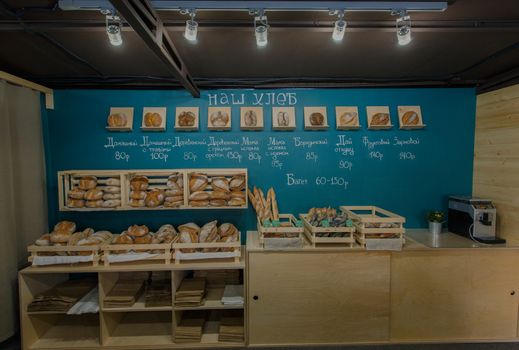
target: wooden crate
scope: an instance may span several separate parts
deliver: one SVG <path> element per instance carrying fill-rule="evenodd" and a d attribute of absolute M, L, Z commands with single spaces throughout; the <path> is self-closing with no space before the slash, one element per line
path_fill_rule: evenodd
<path fill-rule="evenodd" d="M 124 172 L 116 170 L 73 170 L 69 171 L 62 171 L 58 172 L 58 193 L 59 211 L 104 211 L 123 210 L 125 205 L 124 199 Z M 71 190 L 78 185 L 79 179 L 84 176 L 96 176 L 98 185 L 104 186 L 108 178 L 116 178 L 120 180 L 121 205 L 113 208 L 104 208 L 100 207 L 92 208 L 87 207 L 77 208 L 68 207 L 67 205 L 68 195 Z"/>
<path fill-rule="evenodd" d="M 246 168 L 241 169 L 231 168 L 226 169 L 186 169 L 187 179 L 185 189 L 185 198 L 187 202 L 186 208 L 191 209 L 246 209 L 248 205 L 248 197 L 246 192 L 248 187 L 248 174 Z M 207 176 L 209 180 L 208 185 L 204 190 L 205 192 L 209 192 L 213 190 L 211 184 L 211 178 L 216 177 L 224 177 L 230 180 L 233 176 L 238 175 L 245 175 L 245 186 L 243 190 L 245 202 L 243 206 L 205 206 L 203 207 L 193 206 L 189 204 L 189 197 L 191 193 L 189 186 L 189 182 L 192 174 L 202 174 Z"/>
<path fill-rule="evenodd" d="M 182 260 L 190 261 L 197 260 L 210 263 L 211 261 L 224 259 L 233 261 L 237 264 L 240 260 L 241 254 L 241 232 L 238 232 L 238 241 L 234 242 L 224 242 L 202 243 L 181 243 L 177 241 L 172 245 L 173 251 L 173 257 L 175 261 L 175 264 L 180 264 Z M 186 253 L 179 251 L 182 249 L 194 249 L 201 250 L 205 248 L 226 248 L 231 249 L 235 256 L 231 257 L 225 256 L 221 256 L 220 252 L 204 252 Z"/>
<path fill-rule="evenodd" d="M 60 253 L 65 254 L 61 256 L 69 256 L 72 258 L 76 256 L 85 256 L 78 253 L 89 252 L 92 257 L 92 261 L 86 263 L 93 266 L 98 266 L 100 259 L 100 245 L 88 246 L 48 246 L 28 245 L 27 250 L 30 254 L 27 260 L 31 263 L 33 263 L 35 257 L 40 256 L 60 256 Z M 61 264 L 73 264 L 76 262 L 62 262 Z"/>
<path fill-rule="evenodd" d="M 317 227 L 312 225 L 307 219 L 307 214 L 300 214 L 299 216 L 303 222 L 304 226 L 304 232 L 307 238 L 314 247 L 321 245 L 330 245 L 332 244 L 336 246 L 343 245 L 350 248 L 355 245 L 355 239 L 354 235 L 355 231 L 355 227 Z M 331 233 L 334 234 L 340 234 L 340 237 L 330 237 L 324 236 Z"/>
<path fill-rule="evenodd" d="M 115 264 L 126 263 L 124 262 L 110 262 L 108 258 L 109 255 L 114 254 L 113 252 L 122 251 L 130 251 L 138 253 L 143 252 L 158 251 L 158 253 L 153 252 L 152 254 L 158 254 L 155 256 L 149 257 L 145 259 L 137 259 L 133 261 L 145 262 L 154 261 L 162 262 L 165 264 L 170 264 L 171 262 L 172 254 L 171 249 L 172 243 L 163 243 L 161 244 L 105 244 L 100 247 L 103 253 L 101 258 L 105 266 L 110 266 L 111 264 Z"/>
<path fill-rule="evenodd" d="M 124 194 L 125 200 L 125 210 L 167 210 L 184 209 L 187 203 L 186 194 L 186 172 L 182 169 L 170 169 L 166 170 L 132 170 L 127 172 L 124 176 L 125 190 Z M 154 189 L 166 190 L 168 189 L 167 185 L 168 177 L 177 174 L 182 175 L 184 182 L 184 190 L 183 197 L 184 203 L 178 207 L 169 207 L 162 205 L 155 207 L 134 207 L 130 205 L 130 194 L 131 190 L 130 183 L 131 179 L 135 176 L 144 176 L 148 178 L 149 184 L 147 191 Z"/>
<path fill-rule="evenodd" d="M 403 245 L 405 229 L 403 226 L 406 220 L 405 218 L 389 211 L 375 206 L 341 206 L 340 209 L 347 214 L 348 217 L 353 220 L 356 229 L 355 236 L 356 239 L 359 244 L 364 247 L 366 246 L 366 241 L 370 239 L 390 239 L 399 240 Z M 392 227 L 376 227 L 376 226 L 387 225 Z"/>
<path fill-rule="evenodd" d="M 294 215 L 290 214 L 279 214 L 280 222 L 290 222 L 291 226 L 289 227 L 284 226 L 282 227 L 264 227 L 258 217 L 257 222 L 257 226 L 259 237 L 260 246 L 264 246 L 265 242 L 265 238 L 274 238 L 282 240 L 286 239 L 290 239 L 299 238 L 299 240 L 303 241 L 304 227 L 296 227 L 296 219 Z"/>

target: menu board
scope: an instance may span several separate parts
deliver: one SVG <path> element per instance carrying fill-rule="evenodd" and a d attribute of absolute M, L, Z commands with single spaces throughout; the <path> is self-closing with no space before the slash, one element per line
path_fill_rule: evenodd
<path fill-rule="evenodd" d="M 228 212 L 216 210 L 190 212 L 178 211 L 171 212 L 61 213 L 57 211 L 55 173 L 60 170 L 96 169 L 239 168 L 248 168 L 249 184 L 266 189 L 272 186 L 276 190 L 280 212 L 297 214 L 306 212 L 313 206 L 376 205 L 407 217 L 407 227 L 425 227 L 425 214 L 427 210 L 444 208 L 447 195 L 471 193 L 475 106 L 475 93 L 472 88 L 451 89 L 358 89 L 224 90 L 205 91 L 199 99 L 192 98 L 186 91 L 58 90 L 55 96 L 56 110 L 43 111 L 49 185 L 49 208 L 50 222 L 65 218 L 87 223 L 97 223 L 101 229 L 108 216 L 116 230 L 130 223 L 181 223 L 190 219 L 202 223 L 213 218 L 233 221 L 245 229 L 254 229 L 255 221 L 252 209 Z M 128 132 L 111 132 L 105 129 L 110 107 L 133 107 L 133 129 Z M 143 108 L 166 107 L 166 126 L 163 132 L 140 130 Z M 178 107 L 198 107 L 198 130 L 180 131 L 175 129 L 175 112 Z M 398 106 L 420 106 L 424 128 L 399 129 Z M 336 130 L 336 106 L 354 106 L 358 108 L 359 128 L 351 130 Z M 368 129 L 366 109 L 370 106 L 388 106 L 392 127 L 385 129 Z M 214 130 L 208 127 L 208 111 L 210 107 L 229 107 L 231 112 L 229 128 Z M 305 129 L 305 107 L 323 107 L 327 117 L 327 128 Z M 261 108 L 263 127 L 243 131 L 239 112 L 244 108 Z M 296 125 L 286 129 L 273 127 L 273 108 L 294 107 Z"/>

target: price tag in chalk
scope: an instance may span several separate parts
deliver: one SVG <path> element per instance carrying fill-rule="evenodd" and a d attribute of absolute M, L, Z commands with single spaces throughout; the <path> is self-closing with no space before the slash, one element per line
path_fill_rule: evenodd
<path fill-rule="evenodd" d="M 322 220 L 321 222 L 321 226 L 324 227 L 329 227 L 330 225 L 328 220 Z"/>
<path fill-rule="evenodd" d="M 272 224 L 270 220 L 268 219 L 264 219 L 263 222 L 263 226 L 266 227 L 272 227 Z"/>
<path fill-rule="evenodd" d="M 296 219 L 295 222 L 295 226 L 298 227 L 303 227 L 303 223 L 302 220 L 300 220 Z"/>
<path fill-rule="evenodd" d="M 353 221 L 350 219 L 349 219 L 345 222 L 345 226 L 348 227 L 353 227 Z"/>
<path fill-rule="evenodd" d="M 272 222 L 272 226 L 275 227 L 280 227 L 281 225 L 279 220 L 273 220 Z"/>

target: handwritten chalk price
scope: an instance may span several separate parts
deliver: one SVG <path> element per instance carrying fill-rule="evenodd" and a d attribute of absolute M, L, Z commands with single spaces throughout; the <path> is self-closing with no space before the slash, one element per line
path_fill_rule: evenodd
<path fill-rule="evenodd" d="M 124 161 L 128 162 L 130 158 L 130 155 L 128 153 L 124 152 L 116 151 L 114 155 L 115 159 L 118 161 Z"/>
<path fill-rule="evenodd" d="M 382 160 L 384 156 L 382 152 L 378 151 L 373 151 L 369 152 L 369 158 L 371 159 Z"/>
<path fill-rule="evenodd" d="M 414 160 L 416 157 L 413 153 L 409 152 L 400 152 L 400 160 Z"/>
<path fill-rule="evenodd" d="M 259 165 L 260 163 L 261 165 L 261 159 L 262 159 L 261 155 L 257 152 L 249 152 L 248 155 L 248 160 L 251 161 L 257 161 Z"/>
<path fill-rule="evenodd" d="M 353 164 L 352 162 L 343 160 L 340 160 L 338 166 L 339 169 L 345 169 L 351 171 Z"/>
<path fill-rule="evenodd" d="M 151 160 L 160 160 L 166 162 L 169 156 L 167 153 L 161 152 L 152 152 L 154 153 L 150 153 L 150 156 Z"/>
<path fill-rule="evenodd" d="M 239 152 L 235 152 L 229 151 L 226 156 L 228 159 L 233 160 L 237 160 L 239 164 L 240 162 L 241 164 L 242 156 Z"/>
<path fill-rule="evenodd" d="M 319 158 L 317 153 L 313 152 L 307 152 L 306 155 L 306 160 L 311 161 L 317 162 L 318 158 Z"/>
<path fill-rule="evenodd" d="M 271 165 L 274 169 L 275 168 L 281 169 L 283 166 L 283 162 L 279 161 L 281 160 L 273 159 L 275 160 L 272 160 Z"/>
<path fill-rule="evenodd" d="M 186 161 L 191 161 L 195 162 L 197 158 L 197 155 L 192 152 L 184 152 L 183 159 Z"/>
<path fill-rule="evenodd" d="M 315 184 L 318 186 L 324 186 L 326 185 L 340 187 L 347 189 L 349 184 L 349 182 L 345 179 L 342 177 L 337 177 L 335 176 L 331 177 L 318 176 L 315 180 Z"/>

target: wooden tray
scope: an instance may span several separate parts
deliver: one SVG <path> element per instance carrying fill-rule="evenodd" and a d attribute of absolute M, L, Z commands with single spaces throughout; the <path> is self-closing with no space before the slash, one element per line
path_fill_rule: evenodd
<path fill-rule="evenodd" d="M 171 264 L 172 253 L 171 251 L 172 243 L 163 243 L 161 244 L 105 244 L 100 247 L 103 253 L 101 258 L 105 266 L 108 266 L 112 264 L 123 264 L 127 262 L 136 261 L 146 262 L 151 261 L 157 261 L 162 262 L 165 264 Z M 122 255 L 120 254 L 114 254 L 112 253 L 119 251 L 130 251 L 138 253 L 144 252 L 159 251 L 151 253 L 158 255 L 144 259 L 140 259 L 130 260 L 122 262 L 110 262 L 108 258 L 109 255 Z"/>
<path fill-rule="evenodd" d="M 341 206 L 340 209 L 347 214 L 348 217 L 353 220 L 355 228 L 356 228 L 355 237 L 358 243 L 365 247 L 367 239 L 397 239 L 404 243 L 404 237 L 405 229 L 403 226 L 406 220 L 405 218 L 387 210 L 374 206 Z M 374 226 L 378 226 L 380 225 L 389 225 L 392 227 L 371 227 Z"/>
<path fill-rule="evenodd" d="M 120 210 L 124 209 L 124 187 L 123 183 L 124 181 L 123 172 L 116 170 L 76 170 L 72 171 L 58 171 L 58 193 L 59 211 L 107 211 Z M 79 179 L 84 176 L 96 176 L 98 185 L 104 186 L 108 178 L 116 178 L 120 180 L 121 206 L 110 208 L 104 208 L 100 207 L 92 208 L 87 207 L 77 208 L 67 207 L 68 194 L 73 188 L 77 186 Z"/>
<path fill-rule="evenodd" d="M 248 187 L 248 174 L 246 168 L 240 169 L 234 169 L 230 168 L 228 169 L 186 169 L 187 179 L 185 189 L 186 189 L 185 193 L 186 207 L 188 209 L 246 209 L 248 205 L 248 197 L 246 192 Z M 212 177 L 224 177 L 230 180 L 233 176 L 237 175 L 241 175 L 245 176 L 245 186 L 243 190 L 244 194 L 245 203 L 241 206 L 208 206 L 204 207 L 192 206 L 189 203 L 189 197 L 191 193 L 189 187 L 189 182 L 191 175 L 196 173 L 206 175 L 209 179 L 209 183 L 204 191 L 208 192 L 212 191 L 211 180 Z"/>
<path fill-rule="evenodd" d="M 241 232 L 238 232 L 238 241 L 234 242 L 226 242 L 204 243 L 182 243 L 176 242 L 172 244 L 173 252 L 173 257 L 175 261 L 175 264 L 180 264 L 182 260 L 192 261 L 193 260 L 201 260 L 209 262 L 216 259 L 230 259 L 237 263 L 240 261 L 241 253 Z M 235 256 L 231 257 L 223 257 L 219 256 L 221 252 L 206 252 L 186 253 L 179 251 L 182 249 L 203 249 L 206 248 L 227 248 L 231 249 Z"/>
<path fill-rule="evenodd" d="M 48 246 L 28 245 L 27 250 L 30 254 L 28 260 L 31 264 L 36 256 L 58 256 L 58 253 L 67 253 L 67 256 L 83 256 L 75 253 L 86 252 L 90 252 L 93 257 L 91 262 L 87 262 L 93 266 L 98 266 L 100 259 L 100 245 L 88 246 Z M 63 264 L 69 264 L 71 263 L 64 262 Z"/>
<path fill-rule="evenodd" d="M 290 214 L 279 214 L 280 221 L 290 222 L 292 226 L 288 227 L 264 227 L 258 217 L 257 222 L 257 229 L 258 229 L 260 245 L 264 247 L 265 238 L 286 239 L 300 238 L 299 239 L 303 240 L 304 227 L 296 227 L 296 219 L 294 215 Z"/>
<path fill-rule="evenodd" d="M 184 169 L 169 169 L 167 170 L 154 170 L 130 171 L 124 174 L 124 181 L 125 187 L 124 196 L 125 206 L 126 210 L 169 210 L 182 209 L 187 205 L 186 194 L 186 173 Z M 169 176 L 178 174 L 183 177 L 184 184 L 183 203 L 180 207 L 167 207 L 163 205 L 156 207 L 134 207 L 130 205 L 130 194 L 131 190 L 130 183 L 131 179 L 135 176 L 147 176 L 149 183 L 149 188 L 144 192 L 154 189 L 168 190 L 167 183 Z"/>
<path fill-rule="evenodd" d="M 304 233 L 314 248 L 319 245 L 333 244 L 336 245 L 343 245 L 346 247 L 353 247 L 355 244 L 355 236 L 354 238 L 355 227 L 318 227 L 311 225 L 307 218 L 307 214 L 300 214 L 299 216 L 303 222 L 304 226 Z M 325 237 L 319 235 L 323 234 L 327 234 L 329 233 L 342 234 L 342 237 Z"/>

